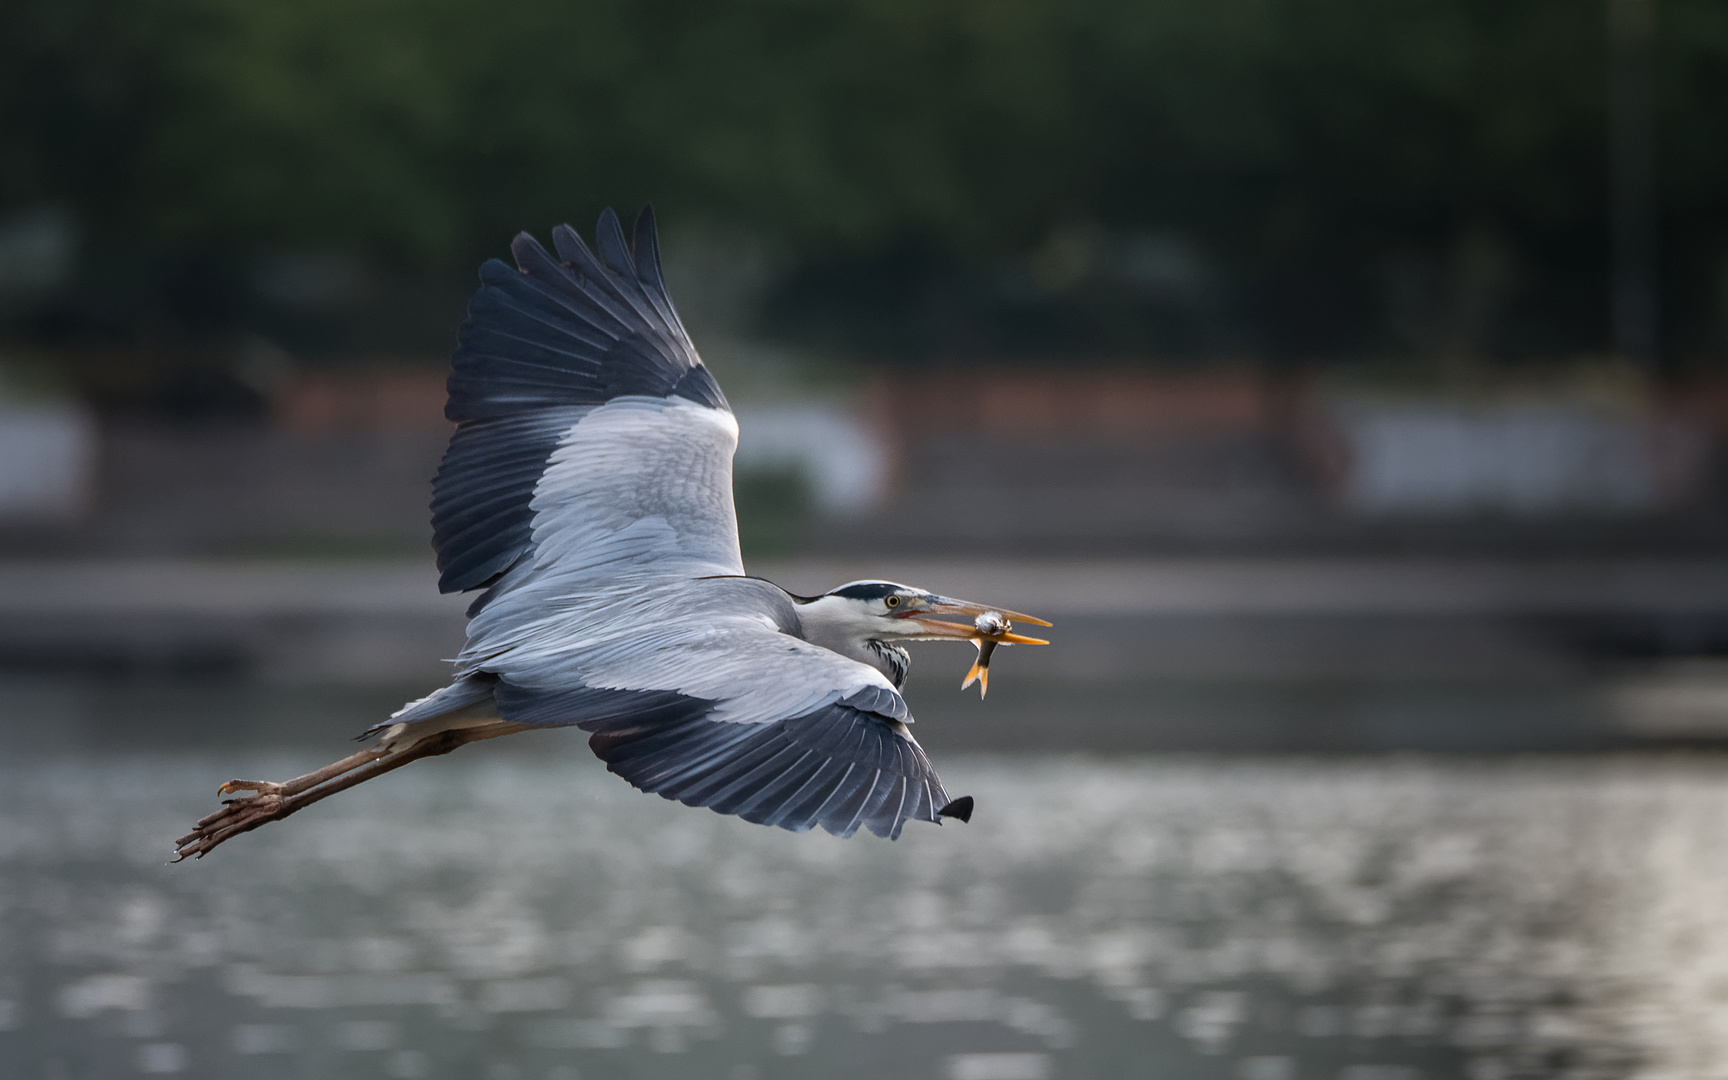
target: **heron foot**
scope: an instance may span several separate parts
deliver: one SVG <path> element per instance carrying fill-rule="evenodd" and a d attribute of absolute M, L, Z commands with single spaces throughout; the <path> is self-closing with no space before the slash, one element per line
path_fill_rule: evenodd
<path fill-rule="evenodd" d="M 245 781 L 231 781 L 218 790 L 223 794 L 229 794 L 236 790 L 251 790 L 256 794 L 225 800 L 221 809 L 199 820 L 192 831 L 176 841 L 175 861 L 202 856 L 230 837 L 255 828 L 289 813 L 288 800 L 282 793 L 283 784 Z"/>
<path fill-rule="evenodd" d="M 262 795 L 266 794 L 281 796 L 287 788 L 286 784 L 274 782 L 264 782 L 235 779 L 225 783 L 218 788 L 218 796 L 232 795 L 240 791 L 252 791 Z"/>
<path fill-rule="evenodd" d="M 330 782 L 349 775 L 387 755 L 381 750 L 368 748 L 315 771 L 285 782 L 267 782 L 233 779 L 221 785 L 217 794 L 226 796 L 248 791 L 253 794 L 223 800 L 223 808 L 198 821 L 191 832 L 176 841 L 175 862 L 191 857 L 200 858 L 229 838 L 286 816 L 340 788 Z"/>

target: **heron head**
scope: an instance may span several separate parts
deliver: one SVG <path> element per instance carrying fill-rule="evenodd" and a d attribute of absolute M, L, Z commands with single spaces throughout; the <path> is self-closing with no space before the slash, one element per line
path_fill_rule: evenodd
<path fill-rule="evenodd" d="M 931 617 L 938 615 L 958 615 L 973 619 L 992 610 L 1014 621 L 1050 626 L 1050 622 L 1024 614 L 935 594 L 919 588 L 886 581 L 865 580 L 848 583 L 812 601 L 837 620 L 842 620 L 861 637 L 884 641 L 956 639 L 973 640 L 985 636 L 972 622 L 958 623 Z M 1011 633 L 992 635 L 1000 642 L 1026 644 L 1048 644 L 1042 640 Z"/>

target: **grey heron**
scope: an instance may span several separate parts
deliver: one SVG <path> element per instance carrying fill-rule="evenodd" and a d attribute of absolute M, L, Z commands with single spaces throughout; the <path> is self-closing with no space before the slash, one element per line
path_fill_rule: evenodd
<path fill-rule="evenodd" d="M 800 596 L 744 572 L 730 484 L 738 427 L 722 392 L 698 356 L 666 293 L 652 210 L 644 208 L 629 242 L 610 208 L 599 219 L 593 250 L 567 225 L 553 230 L 554 254 L 525 232 L 512 242 L 515 264 L 485 262 L 453 359 L 445 415 L 457 425 L 433 485 L 432 520 L 441 592 L 477 591 L 451 684 L 405 706 L 371 731 L 372 746 L 285 783 L 231 780 L 219 792 L 232 798 L 177 842 L 177 857 L 202 856 L 227 840 L 408 763 L 484 739 L 550 726 L 577 726 L 609 769 L 642 790 L 762 824 L 850 836 L 860 828 L 894 839 L 908 820 L 970 819 L 971 798 L 950 799 L 910 728 L 913 718 L 901 694 L 909 663 L 904 642 L 941 639 L 1044 644 L 1008 631 L 1003 619 L 1050 625 L 1043 620 L 886 581 L 854 581 L 816 597 Z M 991 616 L 974 624 L 948 622 L 937 615 Z"/>

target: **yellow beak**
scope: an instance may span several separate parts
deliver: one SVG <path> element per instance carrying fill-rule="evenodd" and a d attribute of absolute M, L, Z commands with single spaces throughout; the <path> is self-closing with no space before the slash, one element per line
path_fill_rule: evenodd
<path fill-rule="evenodd" d="M 938 639 L 991 640 L 1006 644 L 1048 644 L 1047 641 L 1013 633 L 985 634 L 974 625 L 951 622 L 924 617 L 935 614 L 947 614 L 969 616 L 973 618 L 988 612 L 996 612 L 1012 622 L 1023 622 L 1043 626 L 1053 625 L 1046 620 L 996 607 L 942 597 L 933 597 L 931 601 L 898 617 L 912 621 L 921 631 L 915 638 L 931 640 Z"/>

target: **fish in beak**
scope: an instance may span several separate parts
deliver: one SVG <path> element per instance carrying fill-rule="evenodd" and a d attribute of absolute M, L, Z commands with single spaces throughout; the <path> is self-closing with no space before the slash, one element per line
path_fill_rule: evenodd
<path fill-rule="evenodd" d="M 1044 626 L 1053 625 L 1047 621 L 1020 613 L 991 608 L 969 602 L 934 596 L 901 617 L 913 620 L 922 632 L 919 639 L 954 638 L 971 641 L 978 650 L 978 656 L 961 685 L 963 691 L 975 681 L 979 683 L 981 699 L 987 693 L 989 664 L 996 646 L 1006 644 L 1049 644 L 1044 640 L 1011 633 L 1012 620 L 1018 620 Z M 934 613 L 972 615 L 975 621 L 969 625 L 921 617 Z"/>
<path fill-rule="evenodd" d="M 972 640 L 978 651 L 978 656 L 967 673 L 961 685 L 963 691 L 975 681 L 979 683 L 981 700 L 986 696 L 988 685 L 988 668 L 992 656 L 1003 635 L 1007 633 L 1012 624 L 1001 612 L 990 611 L 976 617 L 974 625 L 980 635 Z"/>

